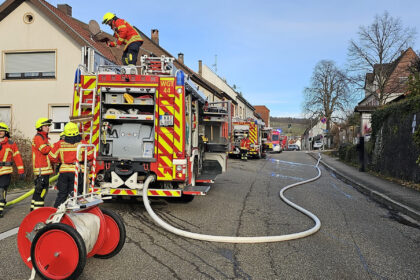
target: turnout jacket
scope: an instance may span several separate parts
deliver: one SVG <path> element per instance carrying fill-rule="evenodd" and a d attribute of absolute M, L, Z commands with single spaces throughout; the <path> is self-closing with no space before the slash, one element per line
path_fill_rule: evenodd
<path fill-rule="evenodd" d="M 14 142 L 7 137 L 6 136 L 2 142 L 0 142 L 0 176 L 2 175 L 11 174 L 13 171 L 13 160 L 18 170 L 18 174 L 24 174 L 24 168 L 22 158 L 17 146 Z"/>
<path fill-rule="evenodd" d="M 123 19 L 118 19 L 113 22 L 114 36 L 117 40 L 117 44 L 120 45 L 125 45 L 124 51 L 126 49 L 128 45 L 134 42 L 140 41 L 144 41 L 143 40 L 138 31 L 131 26 L 128 22 Z"/>
<path fill-rule="evenodd" d="M 250 145 L 251 143 L 248 137 L 246 138 L 241 139 L 240 146 L 241 149 L 250 149 Z"/>
<path fill-rule="evenodd" d="M 82 163 L 84 160 L 86 149 L 82 148 L 79 156 L 77 156 L 77 146 L 80 144 L 87 144 L 87 141 L 82 140 L 73 144 L 68 142 L 61 140 L 54 144 L 49 155 L 50 160 L 55 163 L 61 163 L 59 171 L 61 173 L 75 173 L 75 163 L 77 162 Z M 92 160 L 94 157 L 92 149 L 88 149 L 87 157 L 88 161 Z M 84 172 L 84 164 L 80 164 L 81 169 L 80 172 Z"/>
<path fill-rule="evenodd" d="M 48 134 L 44 132 L 38 132 L 34 137 L 32 141 L 32 156 L 33 170 L 35 175 L 49 175 L 53 173 L 53 169 L 48 156 L 51 150 L 51 147 L 49 141 Z"/>

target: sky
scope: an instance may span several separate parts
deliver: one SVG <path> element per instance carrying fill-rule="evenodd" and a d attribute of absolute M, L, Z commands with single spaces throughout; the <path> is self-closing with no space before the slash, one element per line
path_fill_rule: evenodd
<path fill-rule="evenodd" d="M 184 53 L 184 63 L 194 70 L 198 71 L 198 59 L 214 70 L 217 64 L 217 74 L 231 85 L 236 85 L 238 89 L 252 105 L 266 105 L 270 110 L 270 115 L 280 117 L 302 117 L 303 89 L 309 85 L 314 66 L 321 60 L 326 59 L 335 61 L 339 67 L 344 67 L 347 59 L 347 47 L 351 39 L 357 39 L 358 26 L 367 26 L 373 22 L 375 15 L 388 11 L 391 16 L 400 18 L 404 26 L 415 28 L 420 33 L 420 22 L 419 18 L 420 0 L 401 1 L 377 0 L 331 1 L 325 0 L 311 1 L 296 0 L 292 1 L 280 0 L 211 0 L 165 0 L 143 1 L 126 0 L 122 1 L 96 0 L 83 1 L 77 0 L 46 0 L 54 5 L 66 3 L 72 6 L 73 17 L 88 23 L 92 18 L 101 23 L 103 15 L 107 12 L 113 12 L 141 30 L 150 37 L 150 29 L 158 29 L 160 45 L 176 57 L 179 52 Z M 420 35 L 419 33 L 412 49 L 420 51 Z M 109 27 L 103 26 L 104 31 L 110 32 Z"/>

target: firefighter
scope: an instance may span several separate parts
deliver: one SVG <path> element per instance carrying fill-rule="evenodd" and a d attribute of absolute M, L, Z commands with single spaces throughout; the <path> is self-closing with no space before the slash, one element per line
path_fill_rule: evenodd
<path fill-rule="evenodd" d="M 103 17 L 102 23 L 110 26 L 114 31 L 114 37 L 118 39 L 116 42 L 112 41 L 106 43 L 110 47 L 114 47 L 118 45 L 125 45 L 122 60 L 123 65 L 136 65 L 138 53 L 140 48 L 143 43 L 143 40 L 138 31 L 134 28 L 126 21 L 123 19 L 118 18 L 115 14 L 108 12 Z"/>
<path fill-rule="evenodd" d="M 247 161 L 248 153 L 248 151 L 250 147 L 250 142 L 247 132 L 241 140 L 240 144 L 240 148 L 241 160 Z"/>
<path fill-rule="evenodd" d="M 3 216 L 4 207 L 6 206 L 6 200 L 7 190 L 10 184 L 11 178 L 11 174 L 13 171 L 13 160 L 17 168 L 20 179 L 24 179 L 24 168 L 22 158 L 17 146 L 10 138 L 9 127 L 5 123 L 1 122 L 0 125 L 0 218 L 4 217 Z"/>
<path fill-rule="evenodd" d="M 51 148 L 48 135 L 50 127 L 52 123 L 51 119 L 44 118 L 40 118 L 35 122 L 35 127 L 37 132 L 32 141 L 32 156 L 33 170 L 35 178 L 35 188 L 31 203 L 30 211 L 43 207 L 45 202 L 45 198 L 47 194 L 49 185 L 49 178 L 52 173 L 53 175 L 53 169 L 48 156 L 51 150 Z"/>
<path fill-rule="evenodd" d="M 77 124 L 70 122 L 64 126 L 64 140 L 60 140 L 53 145 L 51 152 L 49 155 L 50 160 L 55 163 L 61 163 L 57 185 L 58 193 L 54 206 L 56 208 L 60 206 L 64 202 L 65 202 L 74 189 L 74 185 L 76 165 L 76 160 L 81 164 L 84 158 L 84 152 L 82 148 L 82 155 L 77 156 L 77 146 L 80 144 L 87 144 L 87 142 L 82 139 Z M 78 178 L 80 178 L 78 183 L 78 193 L 82 193 L 84 165 L 80 164 L 82 169 L 83 170 L 79 170 Z M 93 160 L 93 150 L 89 150 L 87 156 L 88 160 Z"/>

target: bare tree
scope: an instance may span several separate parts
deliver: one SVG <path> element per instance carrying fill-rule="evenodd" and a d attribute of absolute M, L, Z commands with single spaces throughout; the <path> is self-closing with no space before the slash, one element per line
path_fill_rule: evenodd
<path fill-rule="evenodd" d="M 368 26 L 359 26 L 358 41 L 352 39 L 348 48 L 349 70 L 354 73 L 352 80 L 358 89 L 365 89 L 369 95 L 372 94 L 377 100 L 380 105 L 384 104 L 388 98 L 393 92 L 393 89 L 387 87 L 387 82 L 392 68 L 390 64 L 396 60 L 400 55 L 404 51 L 413 43 L 416 35 L 416 30 L 413 28 L 404 28 L 400 18 L 394 18 L 386 11 L 381 15 L 376 15 L 372 24 Z M 370 86 L 365 87 L 366 72 L 371 72 Z"/>
<path fill-rule="evenodd" d="M 303 108 L 306 116 L 313 118 L 325 116 L 327 120 L 327 129 L 329 132 L 330 129 L 332 118 L 342 115 L 350 106 L 354 100 L 352 93 L 347 85 L 348 81 L 346 74 L 337 67 L 333 61 L 327 60 L 322 60 L 315 65 L 311 80 L 311 86 L 304 89 L 304 97 Z"/>

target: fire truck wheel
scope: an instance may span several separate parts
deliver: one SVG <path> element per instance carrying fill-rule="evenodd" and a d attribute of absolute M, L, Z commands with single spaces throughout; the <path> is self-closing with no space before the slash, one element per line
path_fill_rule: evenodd
<path fill-rule="evenodd" d="M 192 200 L 196 197 L 193 195 L 183 195 L 180 197 L 180 201 L 183 203 L 188 203 L 192 201 L 194 201 Z"/>
<path fill-rule="evenodd" d="M 126 235 L 126 231 L 125 226 L 121 217 L 116 213 L 110 210 L 106 209 L 101 209 L 106 221 L 106 235 L 104 243 L 102 247 L 94 257 L 96 258 L 105 259 L 110 258 L 114 256 L 120 252 L 123 247 L 125 243 Z"/>
<path fill-rule="evenodd" d="M 82 272 L 86 263 L 87 255 L 85 244 L 81 236 L 75 229 L 68 225 L 60 223 L 53 224 L 49 224 L 43 228 L 36 234 L 31 246 L 31 258 L 33 266 L 38 274 L 44 279 L 76 279 Z"/>

